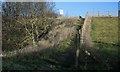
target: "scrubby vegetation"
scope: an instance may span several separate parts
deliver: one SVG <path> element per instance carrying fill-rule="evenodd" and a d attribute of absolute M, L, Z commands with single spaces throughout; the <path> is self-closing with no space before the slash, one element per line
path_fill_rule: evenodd
<path fill-rule="evenodd" d="M 54 3 L 42 2 L 27 2 L 29 3 L 21 2 L 23 3 L 17 2 L 7 2 L 2 4 L 3 9 L 2 20 L 2 38 L 3 36 L 2 40 L 3 44 L 2 50 L 5 51 L 10 51 L 18 49 L 23 48 L 28 45 L 31 44 L 35 43 L 36 42 L 42 37 L 50 30 L 52 26 L 55 26 L 52 24 L 55 24 L 54 21 L 53 19 L 56 17 L 58 16 L 56 12 L 55 14 L 54 7 Z M 52 19 L 51 20 L 47 18 L 54 18 Z"/>
<path fill-rule="evenodd" d="M 76 43 L 76 40 L 79 40 L 74 38 L 76 38 L 77 31 L 76 28 L 78 27 L 77 20 L 73 22 L 64 20 L 62 24 L 58 25 L 53 28 L 52 29 L 52 30 L 48 32 L 49 33 L 38 42 L 38 46 L 33 48 L 27 48 L 25 49 L 25 48 L 21 51 L 17 51 L 18 54 L 15 55 L 13 54 L 10 55 L 9 51 L 7 57 L 3 58 L 4 61 L 3 62 L 4 66 L 3 64 L 3 69 L 7 69 L 8 71 L 8 69 L 12 70 L 10 69 L 21 70 L 35 70 L 33 69 L 42 70 L 40 69 L 46 70 L 53 69 L 51 70 L 60 69 L 73 69 L 75 64 L 76 46 L 75 47 Z M 27 52 L 23 52 L 23 50 L 27 50 L 29 51 Z M 60 21 L 58 24 L 61 23 Z M 70 25 L 67 24 L 69 23 Z M 52 45 L 53 44 L 55 45 Z"/>
<path fill-rule="evenodd" d="M 36 70 L 34 69 L 41 70 L 47 69 L 45 70 L 53 69 L 51 70 L 58 69 L 70 69 L 74 68 L 75 63 L 76 41 L 80 39 L 74 39 L 76 38 L 77 30 L 79 29 L 78 26 L 81 26 L 83 22 L 82 18 L 76 19 L 69 18 L 63 19 L 58 19 L 56 18 L 60 15 L 55 12 L 54 7 L 55 6 L 54 3 L 42 2 L 30 2 L 26 3 L 14 2 L 5 2 L 7 3 L 3 3 L 3 13 L 2 18 L 3 16 L 2 23 L 2 40 L 3 44 L 2 47 L 3 53 L 3 57 L 2 62 L 3 70 Z"/>

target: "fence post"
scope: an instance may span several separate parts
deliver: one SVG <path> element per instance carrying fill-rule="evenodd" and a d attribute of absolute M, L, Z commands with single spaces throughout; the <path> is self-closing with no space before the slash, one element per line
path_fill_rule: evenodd
<path fill-rule="evenodd" d="M 88 16 L 88 12 L 87 10 L 86 17 Z"/>
<path fill-rule="evenodd" d="M 108 10 L 108 16 L 110 16 L 110 12 Z"/>
<path fill-rule="evenodd" d="M 99 10 L 98 12 L 98 18 L 99 16 Z"/>
<path fill-rule="evenodd" d="M 106 10 L 102 11 L 98 10 L 99 11 L 95 11 L 93 14 L 93 12 L 89 13 L 91 12 L 88 13 L 87 11 L 86 16 L 92 16 L 90 15 L 95 16 L 102 17 L 100 16 L 107 17 L 111 17 L 115 15 L 115 16 L 117 16 L 116 13 L 117 11 Z M 115 14 L 114 13 L 115 11 Z"/>

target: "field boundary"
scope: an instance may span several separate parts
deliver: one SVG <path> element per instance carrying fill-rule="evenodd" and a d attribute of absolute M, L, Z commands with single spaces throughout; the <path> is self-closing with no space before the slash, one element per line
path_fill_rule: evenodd
<path fill-rule="evenodd" d="M 90 38 L 92 38 L 90 33 L 91 31 L 91 24 L 92 16 L 88 15 L 88 14 L 87 12 L 85 19 L 82 29 L 81 39 L 80 44 L 80 50 L 84 52 L 85 53 L 87 58 L 88 58 L 88 62 L 92 63 L 90 62 L 93 61 L 95 63 L 102 63 L 102 61 L 97 57 L 95 55 L 92 47 L 93 47 L 92 39 Z"/>

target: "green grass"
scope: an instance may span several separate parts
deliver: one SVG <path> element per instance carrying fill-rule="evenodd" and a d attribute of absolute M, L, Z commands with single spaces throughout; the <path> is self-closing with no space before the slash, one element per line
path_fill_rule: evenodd
<path fill-rule="evenodd" d="M 118 18 L 116 17 L 117 18 L 103 17 L 96 17 L 92 19 L 91 28 L 92 26 L 91 35 L 93 44 L 93 48 L 95 55 L 103 61 L 105 66 L 106 66 L 106 69 L 115 69 L 117 68 L 118 56 L 118 46 L 119 48 L 118 43 Z"/>
<path fill-rule="evenodd" d="M 92 35 L 93 41 L 98 41 L 106 43 L 112 43 L 117 44 L 118 42 L 118 18 L 93 18 L 92 23 Z"/>

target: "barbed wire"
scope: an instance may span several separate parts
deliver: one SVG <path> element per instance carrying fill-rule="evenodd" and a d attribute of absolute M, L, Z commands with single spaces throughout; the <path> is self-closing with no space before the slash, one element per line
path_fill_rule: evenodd
<path fill-rule="evenodd" d="M 90 12 L 90 11 L 86 14 L 90 16 L 94 16 L 101 17 L 99 16 L 106 17 L 111 17 L 118 16 L 118 11 L 112 10 L 107 10 L 109 11 L 105 10 L 107 11 L 96 11 Z"/>

